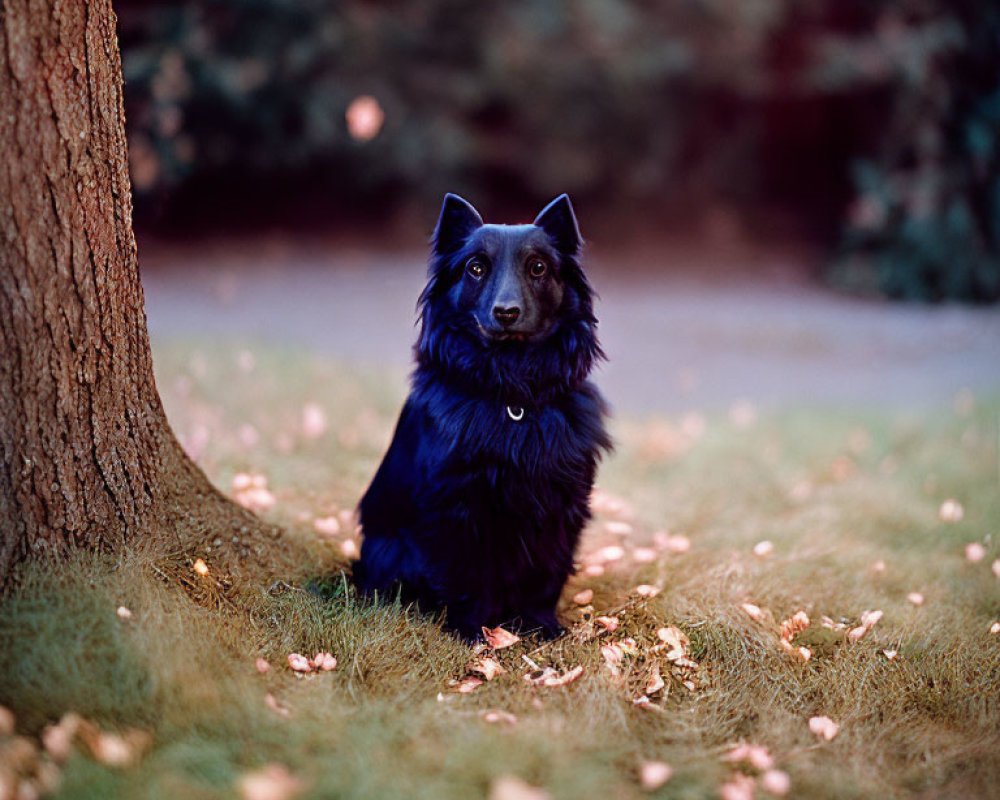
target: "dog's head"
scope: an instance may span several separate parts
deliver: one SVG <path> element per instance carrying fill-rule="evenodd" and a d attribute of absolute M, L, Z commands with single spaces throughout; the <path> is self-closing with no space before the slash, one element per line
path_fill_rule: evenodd
<path fill-rule="evenodd" d="M 585 377 L 600 352 L 596 337 L 592 303 L 593 292 L 578 261 L 582 242 L 571 202 L 565 193 L 548 204 L 531 224 L 512 225 L 485 224 L 473 205 L 450 193 L 445 198 L 432 241 L 433 247 L 428 284 L 421 297 L 422 331 L 417 350 L 421 364 L 434 363 L 450 372 L 464 371 L 466 377 L 525 390 L 519 393 L 537 394 L 529 388 L 555 383 L 567 386 Z"/>

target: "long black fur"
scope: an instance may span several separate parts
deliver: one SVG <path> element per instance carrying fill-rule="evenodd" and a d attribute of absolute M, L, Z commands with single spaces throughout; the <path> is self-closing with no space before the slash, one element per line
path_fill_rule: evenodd
<path fill-rule="evenodd" d="M 596 334 L 592 289 L 579 263 L 580 238 L 570 201 L 564 194 L 547 206 L 532 225 L 484 225 L 474 208 L 459 197 L 447 195 L 435 233 L 427 285 L 420 298 L 421 328 L 411 389 L 388 450 L 358 509 L 365 539 L 353 575 L 364 594 L 394 595 L 397 591 L 424 610 L 447 609 L 447 625 L 469 640 L 480 636 L 481 626 L 508 625 L 523 631 L 538 630 L 550 638 L 562 632 L 554 610 L 572 568 L 580 532 L 590 516 L 588 502 L 601 452 L 612 445 L 604 427 L 605 403 L 587 376 L 602 353 Z M 529 274 L 541 261 L 548 267 L 541 279 Z M 507 307 L 520 309 L 518 319 L 511 324 Z"/>

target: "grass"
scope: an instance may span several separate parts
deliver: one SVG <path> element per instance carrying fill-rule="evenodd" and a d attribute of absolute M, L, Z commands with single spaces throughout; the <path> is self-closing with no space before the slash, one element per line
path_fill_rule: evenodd
<path fill-rule="evenodd" d="M 158 383 L 175 428 L 217 485 L 229 491 L 238 472 L 262 473 L 277 502 L 263 514 L 287 529 L 289 546 L 301 551 L 301 570 L 277 586 L 248 586 L 234 605 L 207 609 L 158 576 L 146 555 L 82 556 L 58 570 L 30 563 L 0 602 L 0 702 L 15 712 L 18 732 L 35 743 L 43 728 L 73 710 L 107 731 L 138 728 L 152 733 L 153 747 L 132 767 L 109 767 L 80 745 L 62 766 L 57 798 L 223 798 L 237 796 L 240 776 L 269 763 L 283 763 L 300 782 L 301 798 L 471 798 L 488 796 L 498 777 L 512 774 L 558 798 L 718 798 L 720 786 L 748 767 L 723 758 L 739 741 L 765 746 L 791 781 L 791 797 L 810 798 L 990 797 L 1000 783 L 1000 637 L 987 632 L 1000 615 L 1000 580 L 989 567 L 999 555 L 998 401 L 964 397 L 952 408 L 901 418 L 877 412 L 850 414 L 818 410 L 787 415 L 715 415 L 614 421 L 618 450 L 599 473 L 604 499 L 584 542 L 583 557 L 612 542 L 627 552 L 600 576 L 577 575 L 566 590 L 563 618 L 580 630 L 582 612 L 570 597 L 592 587 L 596 614 L 619 608 L 620 629 L 595 641 L 569 636 L 547 645 L 529 639 L 495 654 L 507 672 L 465 695 L 451 690 L 475 655 L 431 620 L 399 607 L 359 602 L 341 572 L 353 533 L 348 515 L 381 457 L 405 391 L 405 375 L 344 369 L 299 353 L 174 346 L 158 353 Z M 813 655 L 807 662 L 780 649 L 775 624 L 799 610 L 855 625 L 864 609 L 882 609 L 885 615 L 860 642 L 824 642 L 816 625 L 804 634 Z M 633 704 L 648 680 L 660 626 L 682 628 L 699 667 L 693 692 L 660 656 L 667 685 L 646 710 Z M 560 689 L 528 686 L 523 656 L 561 671 L 582 664 L 583 676 Z M 340 662 L 334 671 L 301 679 L 285 665 L 289 652 L 331 651 Z M 665 760 L 675 772 L 662 788 L 647 794 L 636 778 L 643 760 Z M 689 552 L 655 549 L 654 561 L 639 563 L 633 553 L 663 532 L 688 537 Z M 637 643 L 613 677 L 598 645 L 628 637 Z M 821 743 L 806 724 L 817 714 L 840 723 L 837 738 Z M 329 427 L 303 433 L 303 406 L 320 405 Z M 963 520 L 943 523 L 938 510 L 947 498 L 963 504 Z M 321 535 L 312 520 L 338 516 L 343 532 Z M 489 708 L 516 714 L 515 724 L 483 721 Z M 764 609 L 764 623 L 753 621 L 739 606 L 748 601 Z M 0 735 L 0 784 L 13 762 Z M 978 564 L 964 558 L 971 541 L 987 549 Z M 663 589 L 647 600 L 633 592 L 640 583 Z M 775 546 L 766 558 L 751 552 L 761 539 Z M 254 669 L 259 656 L 273 665 L 265 675 Z M 906 598 L 913 591 L 926 597 L 919 608 Z M 323 596 L 302 589 L 320 579 Z M 269 693 L 287 717 L 265 703 Z"/>

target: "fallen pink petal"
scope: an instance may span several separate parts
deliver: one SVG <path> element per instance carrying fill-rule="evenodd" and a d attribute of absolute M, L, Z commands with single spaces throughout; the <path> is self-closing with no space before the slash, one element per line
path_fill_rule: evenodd
<path fill-rule="evenodd" d="M 482 632 L 485 640 L 489 647 L 495 650 L 507 648 L 515 644 L 520 641 L 520 637 L 501 627 L 492 628 L 483 627 Z"/>
<path fill-rule="evenodd" d="M 971 563 L 977 563 L 985 558 L 986 554 L 985 547 L 979 543 L 968 543 L 965 548 L 965 559 Z"/>
<path fill-rule="evenodd" d="M 718 792 L 720 800 L 753 800 L 754 796 L 754 780 L 748 776 L 741 774 L 736 774 L 728 781 L 720 785 Z"/>
<path fill-rule="evenodd" d="M 961 503 L 953 499 L 943 501 L 939 509 L 939 517 L 943 522 L 952 523 L 960 522 L 964 516 L 964 509 Z"/>
<path fill-rule="evenodd" d="M 774 549 L 774 544 L 768 540 L 763 540 L 754 545 L 753 550 L 753 555 L 760 557 L 765 557 L 771 554 Z"/>
<path fill-rule="evenodd" d="M 641 761 L 639 767 L 639 780 L 641 788 L 648 792 L 656 791 L 668 782 L 673 774 L 673 770 L 671 766 L 662 761 Z"/>
<path fill-rule="evenodd" d="M 330 671 L 336 668 L 338 661 L 330 652 L 318 652 L 312 660 L 312 664 L 315 669 L 322 671 Z"/>
<path fill-rule="evenodd" d="M 292 653 L 287 656 L 287 662 L 289 666 L 293 671 L 301 673 L 313 672 L 313 666 L 310 659 L 298 653 Z"/>
<path fill-rule="evenodd" d="M 499 723 L 512 725 L 518 723 L 518 717 L 510 712 L 495 709 L 482 712 L 481 716 L 484 721 L 491 724 L 497 724 Z"/>
<path fill-rule="evenodd" d="M 784 796 L 790 791 L 791 785 L 791 780 L 788 774 L 782 770 L 772 769 L 768 769 L 761 775 L 760 782 L 762 788 L 769 793 L 778 796 Z"/>
<path fill-rule="evenodd" d="M 593 599 L 594 595 L 594 591 L 588 588 L 577 593 L 573 596 L 572 601 L 578 605 L 588 605 Z"/>
<path fill-rule="evenodd" d="M 830 741 L 836 736 L 839 731 L 839 725 L 828 717 L 824 716 L 815 716 L 810 718 L 808 723 L 810 731 L 818 737 L 826 741 Z"/>
<path fill-rule="evenodd" d="M 282 764 L 272 763 L 258 769 L 244 773 L 237 781 L 237 789 L 242 800 L 291 800 L 305 788 L 303 782 L 295 777 L 287 767 Z"/>

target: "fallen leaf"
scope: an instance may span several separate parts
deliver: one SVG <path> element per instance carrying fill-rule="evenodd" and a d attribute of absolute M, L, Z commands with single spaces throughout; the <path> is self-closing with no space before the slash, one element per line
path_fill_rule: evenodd
<path fill-rule="evenodd" d="M 601 653 L 607 664 L 612 666 L 618 664 L 623 660 L 624 654 L 620 646 L 614 643 L 601 645 Z"/>
<path fill-rule="evenodd" d="M 808 723 L 810 731 L 819 738 L 829 741 L 835 737 L 839 731 L 839 725 L 826 716 L 815 716 L 810 718 Z"/>
<path fill-rule="evenodd" d="M 235 501 L 249 510 L 256 512 L 266 511 L 276 504 L 276 499 L 272 492 L 265 487 L 259 486 L 253 486 L 249 488 L 238 492 L 234 496 Z"/>
<path fill-rule="evenodd" d="M 485 681 L 481 678 L 469 676 L 454 684 L 453 692 L 464 694 L 470 693 L 483 684 Z"/>
<path fill-rule="evenodd" d="M 491 657 L 485 657 L 469 664 L 466 669 L 469 672 L 480 674 L 487 682 L 505 671 L 500 662 Z"/>
<path fill-rule="evenodd" d="M 894 660 L 897 656 L 898 652 L 897 650 L 883 649 L 882 652 L 885 657 L 890 661 Z"/>
<path fill-rule="evenodd" d="M 682 670 L 696 670 L 699 668 L 699 664 L 695 661 L 685 656 L 683 656 L 673 660 L 672 664 L 675 667 Z"/>
<path fill-rule="evenodd" d="M 242 491 L 251 488 L 254 484 L 254 477 L 247 473 L 238 473 L 233 476 L 232 483 L 232 487 L 234 491 Z"/>
<path fill-rule="evenodd" d="M 552 688 L 563 686 L 575 680 L 583 673 L 584 669 L 582 664 L 562 674 L 558 673 L 553 667 L 547 667 L 528 673 L 523 676 L 526 681 L 532 685 L 538 686 L 539 685 Z"/>
<path fill-rule="evenodd" d="M 547 791 L 530 785 L 518 777 L 509 775 L 496 778 L 491 784 L 487 800 L 551 800 L 551 796 Z"/>
<path fill-rule="evenodd" d="M 669 781 L 673 773 L 673 769 L 666 763 L 662 761 L 642 761 L 639 765 L 639 780 L 641 788 L 647 792 L 651 792 L 657 790 Z"/>
<path fill-rule="evenodd" d="M 809 661 L 812 655 L 812 651 L 808 648 L 803 646 L 799 646 L 797 650 L 800 658 L 804 661 Z"/>
<path fill-rule="evenodd" d="M 295 672 L 304 673 L 312 672 L 313 667 L 309 659 L 298 653 L 292 653 L 287 656 L 287 662 L 290 668 Z"/>
<path fill-rule="evenodd" d="M 347 559 L 357 559 L 360 555 L 360 549 L 357 543 L 354 539 L 345 539 L 340 545 L 341 552 Z"/>
<path fill-rule="evenodd" d="M 258 673 L 262 674 L 267 673 L 270 669 L 270 663 L 265 659 L 260 657 L 255 660 L 255 667 Z"/>
<path fill-rule="evenodd" d="M 1000 621 L 996 621 L 991 624 L 989 631 L 990 635 L 995 635 L 1000 634 Z"/>
<path fill-rule="evenodd" d="M 732 763 L 739 763 L 744 762 L 748 763 L 757 770 L 762 771 L 772 768 L 774 764 L 773 758 L 766 747 L 758 745 L 753 745 L 746 743 L 741 743 L 733 748 L 726 756 L 726 760 Z"/>
<path fill-rule="evenodd" d="M 509 712 L 501 710 L 487 710 L 482 713 L 481 717 L 485 722 L 493 724 L 499 723 L 514 724 L 518 722 L 517 716 Z"/>
<path fill-rule="evenodd" d="M 768 769 L 761 777 L 761 787 L 769 793 L 778 796 L 783 796 L 788 793 L 791 787 L 791 781 L 789 776 L 785 771 L 774 769 Z"/>
<path fill-rule="evenodd" d="M 810 625 L 810 619 L 804 610 L 796 611 L 792 617 L 781 622 L 779 628 L 780 634 L 780 638 L 790 642 L 797 634 L 807 629 Z"/>
<path fill-rule="evenodd" d="M 613 495 L 596 486 L 591 492 L 590 499 L 591 507 L 594 513 L 619 514 L 628 512 L 627 505 L 623 499 Z"/>
<path fill-rule="evenodd" d="M 334 536 L 340 533 L 341 529 L 341 523 L 337 516 L 328 516 L 313 519 L 313 526 L 316 531 L 327 536 Z"/>
<path fill-rule="evenodd" d="M 323 434 L 327 428 L 327 423 L 325 414 L 322 408 L 316 403 L 310 403 L 303 406 L 301 425 L 304 436 L 311 439 L 317 438 Z"/>
<path fill-rule="evenodd" d="M 868 630 L 865 626 L 858 626 L 851 629 L 848 633 L 848 640 L 854 643 L 858 642 L 864 637 Z"/>
<path fill-rule="evenodd" d="M 151 745 L 152 737 L 144 732 L 132 730 L 128 735 L 121 735 L 102 731 L 89 745 L 94 757 L 98 762 L 107 766 L 122 768 L 135 763 L 146 749 Z"/>
<path fill-rule="evenodd" d="M 623 558 L 625 554 L 625 550 L 621 546 L 615 545 L 610 545 L 599 549 L 592 554 L 589 560 L 599 563 L 604 563 L 617 561 Z"/>
<path fill-rule="evenodd" d="M 774 550 L 774 546 L 772 542 L 768 540 L 763 540 L 754 545 L 753 550 L 753 555 L 760 557 L 765 557 L 771 554 Z"/>
<path fill-rule="evenodd" d="M 654 662 L 644 690 L 646 695 L 652 695 L 658 693 L 665 687 L 665 683 L 661 675 L 658 662 Z"/>
<path fill-rule="evenodd" d="M 276 763 L 270 763 L 259 769 L 245 773 L 237 780 L 237 789 L 243 800 L 290 800 L 302 791 L 304 787 L 302 781 L 295 777 L 285 765 Z"/>
<path fill-rule="evenodd" d="M 205 561 L 201 558 L 197 558 L 194 562 L 192 567 L 195 572 L 201 576 L 205 576 L 209 574 L 209 569 Z"/>
<path fill-rule="evenodd" d="M 983 545 L 979 543 L 968 543 L 965 548 L 965 556 L 968 561 L 975 564 L 985 558 L 986 551 Z"/>
<path fill-rule="evenodd" d="M 682 535 L 666 535 L 662 541 L 662 546 L 665 550 L 676 553 L 684 553 L 689 551 L 691 546 L 690 540 L 686 537 Z"/>
<path fill-rule="evenodd" d="M 735 774 L 731 779 L 720 786 L 718 792 L 720 800 L 753 800 L 754 794 L 754 783 L 753 779 L 746 775 L 740 774 Z"/>
<path fill-rule="evenodd" d="M 483 626 L 482 631 L 485 640 L 489 647 L 495 650 L 502 649 L 513 645 L 520 641 L 520 637 L 506 630 L 502 627 L 490 628 Z"/>
<path fill-rule="evenodd" d="M 916 592 L 912 592 L 907 595 L 908 601 L 915 606 L 919 606 L 923 604 L 925 599 L 922 593 Z"/>
<path fill-rule="evenodd" d="M 617 642 L 625 654 L 635 654 L 638 650 L 638 645 L 634 638 L 630 637 L 626 637 Z"/>
<path fill-rule="evenodd" d="M 883 616 L 883 610 L 867 610 L 862 613 L 860 619 L 861 625 L 868 629 L 869 629 L 879 622 Z"/>
<path fill-rule="evenodd" d="M 124 620 L 132 619 L 132 614 L 131 610 L 124 606 L 119 606 L 116 611 L 118 617 Z"/>
<path fill-rule="evenodd" d="M 760 607 L 751 603 L 741 603 L 740 606 L 743 611 L 754 620 L 758 622 L 761 622 L 763 618 L 763 613 Z"/>
<path fill-rule="evenodd" d="M 336 668 L 337 664 L 337 660 L 330 652 L 318 652 L 311 661 L 312 665 L 315 669 L 323 671 L 330 671 Z"/>
<path fill-rule="evenodd" d="M 628 535 L 633 532 L 633 528 L 631 524 L 621 521 L 609 521 L 604 525 L 607 532 L 613 535 Z"/>
<path fill-rule="evenodd" d="M 65 713 L 57 724 L 47 726 L 42 730 L 41 737 L 42 744 L 46 751 L 58 764 L 68 759 L 72 752 L 73 741 L 83 721 L 81 717 L 73 712 Z"/>
<path fill-rule="evenodd" d="M 614 632 L 620 625 L 618 618 L 611 616 L 599 616 L 594 619 L 595 624 L 599 626 L 609 633 Z"/>
<path fill-rule="evenodd" d="M 951 523 L 956 523 L 962 520 L 964 516 L 964 509 L 961 503 L 953 499 L 948 499 L 941 503 L 939 510 L 939 519 L 944 522 Z"/>
<path fill-rule="evenodd" d="M 588 605 L 593 599 L 594 595 L 594 591 L 588 588 L 576 593 L 573 597 L 573 602 L 579 605 Z"/>
<path fill-rule="evenodd" d="M 662 627 L 657 630 L 657 636 L 667 647 L 666 657 L 668 660 L 675 661 L 685 655 L 690 646 L 690 642 L 686 634 L 678 628 L 673 626 Z"/>

